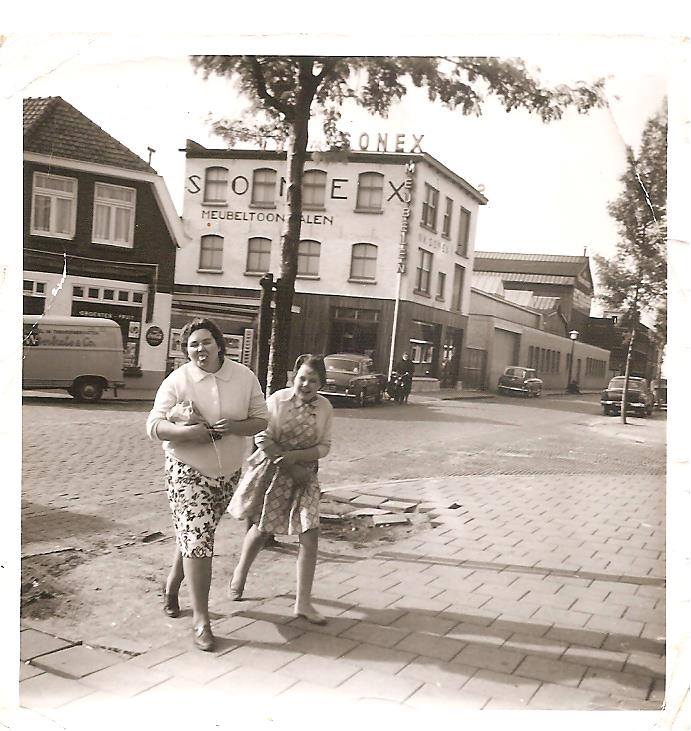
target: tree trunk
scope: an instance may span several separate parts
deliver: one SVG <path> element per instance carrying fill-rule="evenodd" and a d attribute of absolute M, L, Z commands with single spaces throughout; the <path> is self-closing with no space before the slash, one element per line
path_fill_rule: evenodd
<path fill-rule="evenodd" d="M 305 58 L 301 63 L 299 88 L 296 102 L 294 118 L 290 121 L 291 133 L 288 140 L 287 166 L 286 206 L 288 213 L 287 222 L 281 234 L 281 263 L 280 276 L 276 284 L 275 306 L 267 380 L 269 394 L 286 387 L 288 369 L 293 365 L 289 363 L 291 326 L 291 315 L 297 270 L 298 245 L 300 240 L 302 208 L 302 185 L 304 166 L 307 158 L 308 126 L 311 104 L 316 88 L 315 78 L 312 74 L 312 61 Z"/>
<path fill-rule="evenodd" d="M 633 348 L 636 332 L 636 325 L 635 322 L 632 328 L 625 366 L 625 375 L 624 386 L 622 395 L 621 418 L 622 423 L 626 425 L 626 407 L 628 396 L 628 388 Z"/>

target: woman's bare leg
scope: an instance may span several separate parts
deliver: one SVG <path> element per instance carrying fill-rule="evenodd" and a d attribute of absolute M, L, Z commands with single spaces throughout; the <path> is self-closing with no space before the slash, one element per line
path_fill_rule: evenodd
<path fill-rule="evenodd" d="M 253 524 L 245 535 L 242 546 L 240 558 L 233 574 L 230 587 L 231 597 L 239 599 L 241 597 L 248 574 L 252 564 L 262 547 L 266 538 L 267 534 L 263 533 Z"/>
<path fill-rule="evenodd" d="M 172 596 L 177 596 L 179 592 L 180 586 L 184 578 L 184 574 L 182 554 L 176 544 L 173 562 L 166 581 L 165 589 L 165 593 Z"/>
<path fill-rule="evenodd" d="M 208 602 L 212 571 L 212 557 L 204 557 L 182 558 L 184 574 L 188 581 L 191 597 L 193 616 L 193 627 L 210 624 L 208 608 Z"/>
<path fill-rule="evenodd" d="M 312 589 L 316 565 L 318 545 L 319 528 L 314 528 L 299 534 L 299 547 L 297 563 L 297 585 L 295 609 L 295 613 L 304 616 L 310 620 L 319 623 L 325 622 L 324 617 L 312 606 Z"/>

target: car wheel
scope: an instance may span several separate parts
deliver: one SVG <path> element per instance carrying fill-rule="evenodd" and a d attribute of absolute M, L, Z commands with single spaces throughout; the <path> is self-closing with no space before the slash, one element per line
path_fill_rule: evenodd
<path fill-rule="evenodd" d="M 541 397 L 541 389 L 539 389 L 534 392 L 534 397 L 537 398 Z"/>
<path fill-rule="evenodd" d="M 99 379 L 91 378 L 82 378 L 75 382 L 69 392 L 76 400 L 87 402 L 96 402 L 101 398 L 104 389 L 103 384 Z"/>

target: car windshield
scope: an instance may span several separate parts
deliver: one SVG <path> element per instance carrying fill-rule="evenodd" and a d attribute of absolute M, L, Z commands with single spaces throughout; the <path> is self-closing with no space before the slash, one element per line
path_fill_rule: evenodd
<path fill-rule="evenodd" d="M 522 379 L 526 377 L 529 373 L 528 369 L 520 368 L 516 368 L 510 367 L 505 370 L 505 375 L 517 377 Z"/>
<path fill-rule="evenodd" d="M 623 389 L 624 387 L 625 377 L 622 376 L 613 378 L 610 382 L 608 388 L 613 389 Z M 644 383 L 643 379 L 634 377 L 629 377 L 629 388 L 642 388 Z"/>
<path fill-rule="evenodd" d="M 358 373 L 358 362 L 349 359 L 339 358 L 327 358 L 324 360 L 325 366 L 327 371 L 339 371 L 349 373 Z"/>

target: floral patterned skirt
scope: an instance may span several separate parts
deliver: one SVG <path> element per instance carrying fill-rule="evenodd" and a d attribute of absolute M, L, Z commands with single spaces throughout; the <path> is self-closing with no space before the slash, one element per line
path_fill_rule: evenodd
<path fill-rule="evenodd" d="M 284 469 L 272 465 L 268 459 L 246 470 L 230 503 L 229 511 L 233 517 L 249 519 L 260 531 L 277 535 L 298 534 L 319 527 L 319 511 L 320 491 L 315 461 L 311 478 L 306 483 L 296 484 Z"/>
<path fill-rule="evenodd" d="M 165 459 L 165 483 L 175 530 L 177 546 L 184 558 L 200 558 L 213 556 L 215 530 L 223 514 L 226 510 L 240 478 L 240 469 L 229 477 L 207 477 L 194 468 L 166 454 Z"/>

